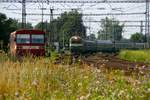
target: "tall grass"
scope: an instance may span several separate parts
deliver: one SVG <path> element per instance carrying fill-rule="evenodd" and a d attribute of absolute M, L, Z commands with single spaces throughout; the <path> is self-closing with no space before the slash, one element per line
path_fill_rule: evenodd
<path fill-rule="evenodd" d="M 12 61 L 9 59 L 1 61 L 0 68 L 0 100 L 17 100 L 15 99 L 24 100 L 60 100 L 77 100 L 75 99 L 82 100 L 88 100 L 86 99 L 93 100 L 113 100 L 111 99 L 118 100 L 123 100 L 121 99 L 130 100 L 147 100 L 149 99 L 150 89 L 150 79 L 145 76 L 125 76 L 123 71 L 116 70 L 112 71 L 104 70 L 91 67 L 85 64 L 80 65 L 78 64 L 70 65 L 65 65 L 53 64 L 49 58 L 35 58 L 27 57 L 22 60 L 22 62 L 16 61 Z"/>
<path fill-rule="evenodd" d="M 122 59 L 131 61 L 138 62 L 150 63 L 150 50 L 122 50 L 119 55 L 120 58 Z"/>

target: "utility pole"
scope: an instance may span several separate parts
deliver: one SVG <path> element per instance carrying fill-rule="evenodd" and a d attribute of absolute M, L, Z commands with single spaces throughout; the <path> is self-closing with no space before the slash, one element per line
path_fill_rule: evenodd
<path fill-rule="evenodd" d="M 51 31 L 52 29 L 51 34 L 49 31 L 49 44 L 50 44 L 54 42 L 54 36 L 53 29 L 53 25 L 51 24 L 52 26 L 51 27 Z M 53 19 L 53 10 L 54 10 L 51 6 L 50 9 L 50 22 L 48 23 L 51 23 L 52 23 Z"/>
<path fill-rule="evenodd" d="M 22 0 L 22 28 L 26 28 L 26 0 Z"/>
<path fill-rule="evenodd" d="M 149 38 L 149 33 L 150 32 L 149 28 L 150 30 L 149 25 L 150 27 L 149 23 L 150 25 L 149 20 L 150 20 L 149 17 L 149 0 L 146 0 L 146 6 L 145 19 L 145 33 L 147 41 L 147 45 L 149 49 L 150 46 L 149 41 L 150 43 Z"/>
<path fill-rule="evenodd" d="M 41 23 L 42 32 L 44 29 L 44 23 L 43 18 L 44 20 L 43 16 L 44 18 L 44 10 L 45 10 L 47 9 L 43 7 L 43 2 L 42 4 L 42 8 L 41 9 L 42 13 L 41 16 L 42 16 Z"/>
<path fill-rule="evenodd" d="M 143 34 L 143 21 L 141 21 L 140 32 L 140 34 Z"/>

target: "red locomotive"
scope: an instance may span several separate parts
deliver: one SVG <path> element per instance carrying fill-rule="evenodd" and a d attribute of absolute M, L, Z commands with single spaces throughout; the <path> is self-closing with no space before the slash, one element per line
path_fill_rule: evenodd
<path fill-rule="evenodd" d="M 44 56 L 45 54 L 45 46 L 46 42 L 45 37 L 45 32 L 38 30 L 33 30 L 21 29 L 23 30 L 18 30 L 14 32 L 13 31 L 10 35 L 10 51 L 11 55 L 17 56 L 15 55 L 21 56 L 29 54 L 29 55 L 38 56 Z"/>

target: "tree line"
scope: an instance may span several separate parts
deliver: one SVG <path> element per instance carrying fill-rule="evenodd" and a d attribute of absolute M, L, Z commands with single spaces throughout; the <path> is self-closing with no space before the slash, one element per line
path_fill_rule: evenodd
<path fill-rule="evenodd" d="M 78 35 L 82 37 L 82 38 L 86 38 L 92 40 L 96 39 L 95 34 L 91 34 L 87 36 L 86 32 L 86 28 L 84 25 L 82 17 L 82 14 L 75 10 L 74 11 L 66 12 L 62 13 L 61 16 L 56 19 L 55 19 L 50 22 L 40 22 L 36 25 L 33 27 L 31 23 L 27 23 L 26 26 L 27 29 L 34 29 L 32 28 L 43 30 L 50 33 L 50 37 L 53 37 L 53 41 L 58 41 L 61 43 L 63 42 L 68 43 L 69 40 L 71 36 L 76 35 Z M 98 35 L 97 39 L 105 40 L 120 41 L 123 39 L 122 33 L 123 33 L 124 28 L 124 24 L 119 24 L 121 23 L 117 20 L 113 18 L 109 18 L 107 17 L 103 19 L 101 19 L 101 27 L 97 34 Z M 3 41 L 3 45 L 6 47 L 9 42 L 9 34 L 14 31 L 20 29 L 21 29 L 21 23 L 17 20 L 10 18 L 6 18 L 8 17 L 4 14 L 0 13 L 0 42 Z M 135 34 L 131 35 L 130 41 L 135 42 L 144 42 L 146 41 L 146 37 L 143 34 L 139 33 L 133 33 Z"/>

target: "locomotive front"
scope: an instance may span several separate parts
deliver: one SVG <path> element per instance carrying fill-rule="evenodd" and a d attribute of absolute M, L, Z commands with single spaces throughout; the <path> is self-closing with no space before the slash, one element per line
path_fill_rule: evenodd
<path fill-rule="evenodd" d="M 79 54 L 83 52 L 83 41 L 81 37 L 79 36 L 73 36 L 70 38 L 70 41 L 69 45 L 70 43 L 69 47 L 70 45 L 70 50 L 72 54 Z"/>

